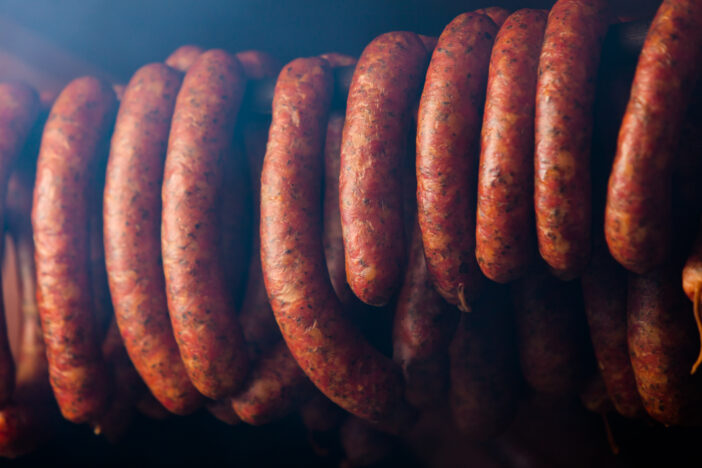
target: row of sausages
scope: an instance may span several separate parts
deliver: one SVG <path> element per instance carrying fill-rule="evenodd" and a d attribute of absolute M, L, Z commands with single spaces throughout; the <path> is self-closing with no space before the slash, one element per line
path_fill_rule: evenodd
<path fill-rule="evenodd" d="M 677 144 L 689 119 L 686 108 L 701 72 L 702 3 L 665 0 L 652 23 L 637 66 L 602 207 L 593 205 L 590 159 L 601 44 L 610 19 L 605 1 L 559 0 L 550 11 L 489 9 L 458 15 L 437 39 L 408 32 L 388 32 L 371 41 L 358 60 L 338 54 L 296 59 L 281 68 L 265 53 L 181 48 L 164 62 L 141 67 L 116 98 L 113 87 L 90 76 L 74 80 L 58 95 L 45 122 L 37 123 L 39 105 L 35 92 L 21 85 L 4 85 L 1 114 L 3 188 L 32 128 L 41 135 L 35 169 L 16 170 L 7 204 L 19 193 L 16 244 L 25 246 L 22 268 L 28 269 L 26 304 L 33 304 L 34 283 L 43 340 L 38 340 L 36 315 L 25 314 L 27 346 L 48 359 L 31 367 L 48 366 L 50 385 L 63 418 L 109 432 L 127 405 L 155 413 L 189 414 L 205 404 L 221 420 L 263 424 L 323 395 L 346 411 L 392 434 L 412 426 L 417 409 L 435 406 L 449 390 L 451 413 L 458 428 L 479 439 L 499 434 L 515 416 L 521 392 L 521 374 L 535 391 L 554 394 L 579 393 L 594 371 L 585 318 L 608 399 L 624 417 L 654 419 L 667 425 L 699 424 L 702 410 L 699 378 L 688 374 L 696 345 L 691 314 L 685 314 L 677 274 L 683 265 L 672 252 L 672 182 Z M 358 327 L 356 311 L 365 302 L 378 314 L 393 305 L 392 359 L 372 344 Z M 271 122 L 240 110 L 247 80 L 276 76 Z M 16 377 L 5 333 L 0 333 L 0 405 L 21 406 L 22 356 Z M 333 68 L 356 63 L 344 115 L 332 108 Z M 686 265 L 685 289 L 698 307 L 702 238 Z"/>

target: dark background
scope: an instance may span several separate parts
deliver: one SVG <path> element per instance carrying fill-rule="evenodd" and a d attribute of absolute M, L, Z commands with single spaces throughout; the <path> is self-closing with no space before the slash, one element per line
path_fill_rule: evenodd
<path fill-rule="evenodd" d="M 496 5 L 512 8 L 549 8 L 554 2 L 550 0 L 385 0 L 325 1 L 295 0 L 0 0 L 0 15 L 32 30 L 119 78 L 126 81 L 137 68 L 148 62 L 161 61 L 173 50 L 182 44 L 193 43 L 207 48 L 220 47 L 235 51 L 255 48 L 267 51 L 285 61 L 302 56 L 334 51 L 358 55 L 373 37 L 390 30 L 410 30 L 429 35 L 438 35 L 446 24 L 460 13 L 481 7 Z M 644 15 L 658 4 L 660 0 L 612 0 L 617 15 Z"/>

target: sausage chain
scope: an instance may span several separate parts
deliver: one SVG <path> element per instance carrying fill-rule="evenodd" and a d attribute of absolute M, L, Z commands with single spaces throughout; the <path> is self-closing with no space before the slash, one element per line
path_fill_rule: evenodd
<path fill-rule="evenodd" d="M 352 442 L 382 432 L 404 433 L 413 426 L 415 409 L 448 414 L 451 426 L 472 439 L 492 438 L 509 426 L 521 397 L 516 355 L 527 383 L 540 394 L 579 395 L 593 412 L 616 411 L 627 418 L 650 418 L 667 425 L 702 424 L 700 377 L 688 375 L 697 344 L 679 285 L 680 254 L 688 259 L 682 278 L 701 334 L 699 240 L 689 252 L 671 248 L 674 192 L 670 189 L 677 145 L 689 136 L 686 105 L 702 73 L 702 4 L 693 0 L 664 0 L 653 21 L 639 59 L 609 181 L 602 243 L 591 228 L 590 146 L 599 59 L 610 19 L 605 1 L 559 0 L 550 11 L 488 8 L 458 15 L 437 38 L 399 31 L 382 34 L 370 42 L 359 59 L 336 53 L 293 60 L 279 71 L 273 95 L 271 121 L 254 113 L 247 98 L 281 69 L 274 58 L 258 51 L 228 52 L 184 45 L 162 62 L 143 66 L 121 90 L 119 108 L 113 87 L 91 76 L 74 79 L 56 98 L 42 133 L 33 196 L 31 229 L 16 238 L 22 291 L 35 291 L 39 322 L 27 313 L 16 377 L 4 320 L 0 314 L 0 422 L 0 455 L 16 456 L 42 440 L 38 426 L 52 427 L 46 374 L 63 417 L 75 423 L 89 422 L 111 437 L 123 433 L 136 407 L 156 417 L 192 413 L 203 405 L 225 423 L 265 424 L 300 409 L 312 433 L 340 429 L 349 460 L 357 459 Z M 0 192 L 4 195 L 13 165 L 40 110 L 36 93 L 22 85 L 0 83 Z M 392 359 L 370 344 L 353 321 L 358 302 L 394 310 Z M 336 107 L 347 67 L 354 67 L 344 116 Z M 103 249 L 114 319 L 100 288 Z M 515 283 L 513 290 L 515 334 L 506 290 L 488 282 Z M 587 376 L 587 346 L 593 346 L 600 371 Z M 329 400 L 353 415 L 345 424 L 329 407 Z M 103 198 L 100 171 L 107 160 Z M 411 144 L 416 109 L 416 150 Z"/>

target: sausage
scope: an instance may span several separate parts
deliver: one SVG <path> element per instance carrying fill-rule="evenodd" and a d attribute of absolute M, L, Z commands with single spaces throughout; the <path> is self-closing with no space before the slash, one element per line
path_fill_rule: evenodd
<path fill-rule="evenodd" d="M 39 101 L 37 93 L 29 86 L 19 83 L 0 83 L 0 226 L 4 226 L 4 208 L 8 182 L 12 168 L 25 143 L 33 124 L 37 118 L 39 110 Z M 13 391 L 15 378 L 15 367 L 10 349 L 5 318 L 4 304 L 0 304 L 0 408 L 9 401 Z M 2 250 L 2 239 L 0 239 L 0 250 Z"/>
<path fill-rule="evenodd" d="M 494 281 L 505 283 L 515 280 L 524 274 L 533 258 L 535 239 L 534 231 L 533 194 L 534 109 L 538 62 L 545 29 L 547 14 L 542 10 L 523 9 L 512 14 L 499 31 L 491 55 L 481 138 L 476 225 L 476 257 L 483 274 Z"/>
<path fill-rule="evenodd" d="M 181 84 L 182 74 L 164 65 L 156 63 L 144 66 L 135 73 L 128 86 L 117 117 L 109 155 L 104 196 L 104 245 L 108 276 L 116 320 L 131 360 L 146 384 L 154 395 L 168 410 L 177 414 L 187 414 L 198 408 L 202 402 L 202 398 L 190 382 L 177 347 L 168 313 L 160 249 L 161 189 L 166 148 L 175 99 Z"/>
<path fill-rule="evenodd" d="M 579 275 L 586 266 L 590 255 L 591 207 L 590 154 L 595 87 L 602 42 L 608 26 L 607 1 L 559 0 L 549 14 L 539 63 L 536 93 L 535 123 L 534 194 L 538 247 L 542 257 L 559 279 L 570 280 Z"/>
<path fill-rule="evenodd" d="M 513 317 L 507 294 L 496 288 L 489 295 L 477 302 L 471 314 L 462 314 L 459 325 L 450 347 L 450 403 L 454 422 L 463 433 L 472 438 L 483 440 L 491 439 L 506 429 L 515 416 L 520 398 L 521 385 L 514 336 Z"/>
<path fill-rule="evenodd" d="M 475 13 L 465 13 L 455 18 L 443 31 L 432 56 L 420 102 L 418 114 L 416 165 L 418 217 L 428 268 L 436 288 L 444 299 L 465 311 L 469 310 L 468 303 L 476 298 L 483 284 L 483 278 L 475 257 L 475 180 L 479 150 L 479 138 L 485 88 L 488 72 L 490 53 L 497 30 L 495 24 L 486 16 Z M 465 70 L 472 70 L 467 76 Z"/>
<path fill-rule="evenodd" d="M 513 295 L 517 328 L 517 340 L 522 372 L 528 384 L 536 391 L 553 394 L 571 394 L 578 391 L 583 381 L 584 358 L 582 349 L 585 339 L 583 333 L 585 326 L 580 302 L 581 296 L 577 282 L 562 283 L 546 272 L 537 269 L 527 274 L 513 289 Z"/>
<path fill-rule="evenodd" d="M 93 77 L 82 77 L 71 82 L 60 94 L 53 106 L 44 130 L 39 155 L 32 213 L 37 275 L 37 296 L 48 360 L 52 387 L 63 416 L 74 423 L 84 422 L 98 416 L 106 403 L 107 391 L 107 377 L 100 353 L 90 291 L 88 246 L 88 231 L 93 170 L 107 142 L 107 136 L 113 122 L 116 100 L 114 93 L 109 85 Z"/>
<path fill-rule="evenodd" d="M 419 34 L 421 35 L 418 35 L 420 39 L 423 43 L 427 52 L 432 53 L 436 46 L 438 41 L 438 38 L 433 36 L 429 36 L 423 35 Z"/>
<path fill-rule="evenodd" d="M 410 238 L 410 248 L 404 281 L 397 300 L 393 326 L 393 358 L 402 369 L 405 381 L 405 397 L 410 404 L 418 408 L 435 406 L 444 400 L 448 389 L 448 347 L 458 322 L 458 311 L 442 299 L 434 288 L 427 271 L 419 228 L 415 219 L 414 228 Z"/>
<path fill-rule="evenodd" d="M 694 360 L 697 344 L 691 317 L 687 310 L 689 305 L 679 289 L 675 274 L 669 265 L 643 275 L 629 274 L 627 304 L 628 344 L 630 357 L 639 393 L 644 407 L 652 418 L 666 425 L 698 425 L 702 420 L 701 375 L 690 376 L 688 364 Z"/>
<path fill-rule="evenodd" d="M 346 268 L 348 284 L 357 297 L 367 304 L 377 306 L 385 305 L 400 286 L 405 250 L 403 233 L 402 190 L 402 161 L 406 153 L 406 136 L 409 131 L 412 107 L 421 87 L 428 54 L 422 42 L 416 34 L 408 32 L 390 32 L 377 37 L 364 50 L 355 69 L 349 91 L 341 147 L 341 163 L 339 195 Z"/>
<path fill-rule="evenodd" d="M 274 95 L 272 121 L 261 179 L 261 259 L 266 289 L 278 324 L 292 355 L 309 378 L 326 396 L 346 410 L 364 419 L 392 424 L 404 413 L 402 379 L 398 368 L 366 342 L 352 324 L 344 317 L 341 304 L 335 294 L 329 279 L 322 245 L 321 192 L 323 139 L 332 92 L 332 71 L 325 60 L 317 58 L 296 59 L 284 67 L 277 81 Z"/>
<path fill-rule="evenodd" d="M 312 392 L 313 387 L 292 356 L 285 343 L 281 341 L 274 347 L 262 355 L 253 368 L 250 376 L 242 390 L 232 398 L 232 408 L 241 420 L 252 425 L 261 425 L 266 424 L 287 414 L 301 405 Z"/>
<path fill-rule="evenodd" d="M 205 396 L 216 400 L 230 394 L 242 384 L 248 368 L 246 349 L 227 284 L 218 248 L 220 224 L 218 206 L 223 187 L 222 167 L 224 158 L 231 154 L 233 130 L 245 87 L 244 71 L 236 58 L 221 50 L 211 50 L 202 54 L 187 72 L 176 100 L 169 138 L 163 179 L 161 241 L 168 307 L 177 343 L 188 374 L 194 386 Z"/>
<path fill-rule="evenodd" d="M 492 7 L 488 7 L 475 10 L 475 13 L 483 14 L 493 20 L 493 21 L 498 28 L 501 28 L 511 13 L 510 11 L 506 9 L 501 7 L 494 6 Z"/>
<path fill-rule="evenodd" d="M 344 307 L 350 307 L 354 302 L 355 297 L 347 282 L 345 266 L 344 251 L 339 195 L 340 152 L 342 132 L 344 125 L 344 115 L 337 113 L 332 113 L 329 117 L 326 133 L 324 151 L 324 184 L 323 207 L 323 241 L 325 257 L 330 279 L 335 292 Z"/>
<path fill-rule="evenodd" d="M 642 274 L 662 264 L 670 252 L 671 232 L 671 173 L 684 116 L 700 71 L 699 65 L 702 60 L 702 3 L 695 0 L 664 0 L 651 24 L 639 58 L 629 100 L 619 133 L 616 154 L 609 180 L 605 218 L 605 232 L 608 245 L 613 257 L 626 268 L 633 272 Z"/>
<path fill-rule="evenodd" d="M 604 245 L 599 245 L 581 279 L 582 290 L 591 339 L 599 369 L 612 403 L 618 412 L 628 418 L 635 418 L 644 415 L 642 403 L 638 393 L 629 355 L 627 340 L 627 329 L 626 272 L 611 258 Z"/>
<path fill-rule="evenodd" d="M 165 60 L 165 64 L 179 71 L 183 72 L 187 71 L 190 67 L 199 57 L 204 51 L 201 47 L 189 44 L 181 46 L 171 53 Z"/>

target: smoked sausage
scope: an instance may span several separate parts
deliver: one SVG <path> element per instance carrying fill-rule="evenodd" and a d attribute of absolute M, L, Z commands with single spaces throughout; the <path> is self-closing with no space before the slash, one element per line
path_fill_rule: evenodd
<path fill-rule="evenodd" d="M 609 180 L 605 218 L 605 233 L 610 252 L 617 261 L 632 272 L 642 274 L 662 264 L 670 253 L 672 217 L 671 185 L 672 169 L 684 116 L 700 71 L 702 60 L 702 3 L 697 0 L 665 0 L 659 8 L 650 27 L 639 58 L 629 100 L 619 133 L 616 154 Z"/>
<path fill-rule="evenodd" d="M 402 162 L 406 154 L 406 142 L 411 120 L 411 111 L 421 86 L 428 54 L 423 43 L 416 34 L 409 32 L 389 32 L 375 38 L 364 50 L 356 66 L 349 91 L 341 147 L 341 168 L 339 186 L 340 206 L 346 269 L 348 284 L 357 297 L 367 304 L 377 306 L 385 305 L 400 286 L 405 250 L 402 199 Z"/>
<path fill-rule="evenodd" d="M 591 207 L 590 152 L 593 123 L 593 107 L 596 81 L 602 44 L 609 20 L 606 0 L 559 0 L 550 11 L 539 61 L 535 117 L 534 197 L 538 246 L 541 255 L 556 276 L 568 281 L 579 275 L 586 266 L 590 255 Z"/>
<path fill-rule="evenodd" d="M 490 55 L 497 28 L 492 20 L 482 14 L 465 13 L 455 18 L 443 31 L 432 56 L 419 106 L 416 145 L 416 168 L 418 217 L 428 269 L 438 292 L 449 302 L 456 305 L 463 311 L 469 311 L 469 303 L 477 297 L 484 281 L 475 257 L 475 190 L 481 119 Z"/>
<path fill-rule="evenodd" d="M 192 383 L 203 395 L 216 400 L 232 393 L 242 384 L 248 369 L 248 359 L 242 334 L 236 315 L 219 251 L 220 217 L 219 205 L 222 189 L 222 161 L 231 155 L 234 129 L 245 86 L 244 71 L 236 58 L 224 51 L 215 49 L 203 53 L 188 70 L 177 97 L 169 136 L 162 189 L 162 211 L 161 244 L 169 313 L 180 353 Z"/>
<path fill-rule="evenodd" d="M 534 105 L 535 101 L 538 62 L 545 29 L 547 15 L 544 11 L 524 9 L 516 12 L 509 17 L 498 33 L 491 55 L 481 138 L 476 226 L 476 257 L 483 274 L 494 281 L 505 283 L 516 279 L 525 273 L 533 256 L 535 243 L 533 200 Z"/>
<path fill-rule="evenodd" d="M 261 258 L 266 289 L 279 327 L 292 354 L 304 372 L 323 393 L 338 405 L 364 419 L 396 425 L 404 407 L 402 401 L 403 389 L 400 371 L 392 362 L 369 345 L 343 314 L 342 308 L 329 279 L 322 244 L 321 184 L 323 171 L 323 140 L 332 94 L 332 73 L 327 61 L 319 58 L 301 58 L 287 64 L 279 76 L 274 93 L 272 122 L 261 179 Z"/>
<path fill-rule="evenodd" d="M 37 279 L 37 298 L 47 352 L 52 387 L 62 413 L 66 419 L 75 422 L 84 422 L 99 415 L 105 405 L 107 396 L 107 377 L 99 346 L 90 290 L 88 244 L 88 230 L 93 172 L 101 154 L 114 118 L 116 99 L 111 86 L 93 77 L 82 77 L 71 82 L 60 94 L 53 105 L 43 133 L 38 162 L 32 213 Z"/>
<path fill-rule="evenodd" d="M 161 188 L 168 135 L 176 96 L 182 80 L 181 74 L 165 65 L 154 63 L 140 68 L 131 79 L 120 107 L 115 126 L 108 163 L 104 196 L 104 243 L 109 282 L 117 323 L 131 360 L 153 394 L 168 410 L 178 414 L 193 412 L 203 400 L 190 382 L 177 347 L 168 313 L 160 248 Z"/>

